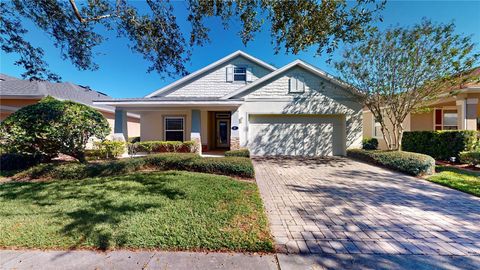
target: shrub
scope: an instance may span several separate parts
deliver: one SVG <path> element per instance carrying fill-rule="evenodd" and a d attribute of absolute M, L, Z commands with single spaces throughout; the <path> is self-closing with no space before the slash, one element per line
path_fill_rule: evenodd
<path fill-rule="evenodd" d="M 477 150 L 461 152 L 460 155 L 460 160 L 463 164 L 464 163 L 470 164 L 475 166 L 480 164 L 480 149 Z"/>
<path fill-rule="evenodd" d="M 225 154 L 226 157 L 245 157 L 249 158 L 250 157 L 250 153 L 248 149 L 242 149 L 238 150 L 234 150 L 226 151 Z"/>
<path fill-rule="evenodd" d="M 250 159 L 241 157 L 209 158 L 203 158 L 197 154 L 189 153 L 182 154 L 178 153 L 164 153 L 138 158 L 134 158 L 110 161 L 106 162 L 85 164 L 77 163 L 53 164 L 40 164 L 16 175 L 15 178 L 20 179 L 32 179 L 43 178 L 62 179 L 80 179 L 92 177 L 97 177 L 119 175 L 147 169 L 154 170 L 182 170 L 234 176 L 250 178 L 254 177 L 254 170 Z"/>
<path fill-rule="evenodd" d="M 461 130 L 463 131 L 422 131 L 404 132 L 402 142 L 402 150 L 407 151 L 425 154 L 431 156 L 436 159 L 443 160 L 448 160 L 452 157 L 456 157 L 458 160 L 460 152 L 473 150 L 477 141 L 477 131 Z"/>
<path fill-rule="evenodd" d="M 375 138 L 364 138 L 362 141 L 362 148 L 365 150 L 377 150 L 378 146 L 378 140 Z"/>
<path fill-rule="evenodd" d="M 195 152 L 195 141 L 187 141 L 183 142 L 179 141 L 145 141 L 143 142 L 136 143 L 132 146 L 135 148 L 135 152 L 142 152 L 153 153 L 176 152 L 188 153 L 189 152 Z"/>
<path fill-rule="evenodd" d="M 41 162 L 41 157 L 39 156 L 30 155 L 14 153 L 6 153 L 0 155 L 0 170 L 2 171 L 17 170 L 22 170 L 33 166 Z"/>
<path fill-rule="evenodd" d="M 2 146 L 9 153 L 29 154 L 35 156 L 43 156 L 49 160 L 61 153 L 71 156 L 85 163 L 85 148 L 89 138 L 94 137 L 101 140 L 105 138 L 110 132 L 110 128 L 108 123 L 101 113 L 91 107 L 71 101 L 61 101 L 48 96 L 39 101 L 38 103 L 24 107 L 7 117 L 4 121 L 0 123 L 0 130 Z"/>
<path fill-rule="evenodd" d="M 125 149 L 125 143 L 121 141 L 116 141 L 104 140 L 106 141 L 96 142 L 94 144 L 95 149 L 98 150 L 101 158 L 108 159 L 116 158 L 120 156 L 124 153 Z"/>
<path fill-rule="evenodd" d="M 128 140 L 129 143 L 136 143 L 140 142 L 140 137 L 136 136 L 138 137 L 129 137 Z"/>
<path fill-rule="evenodd" d="M 347 156 L 385 167 L 412 175 L 417 176 L 433 174 L 435 166 L 435 160 L 431 157 L 427 155 L 409 152 L 401 151 L 362 150 L 363 149 L 349 149 L 347 152 Z"/>

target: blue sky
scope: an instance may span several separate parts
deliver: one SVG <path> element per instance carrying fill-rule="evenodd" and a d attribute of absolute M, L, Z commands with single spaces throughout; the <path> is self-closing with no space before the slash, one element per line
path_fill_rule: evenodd
<path fill-rule="evenodd" d="M 127 46 L 126 40 L 118 40 L 113 34 L 108 41 L 97 48 L 98 55 L 95 60 L 101 68 L 96 71 L 78 71 L 67 61 L 62 60 L 58 50 L 54 48 L 51 41 L 46 35 L 29 25 L 28 40 L 35 40 L 34 45 L 40 46 L 45 50 L 46 58 L 51 70 L 60 75 L 63 80 L 87 86 L 117 98 L 128 97 L 142 97 L 179 78 L 167 78 L 162 80 L 157 73 L 146 73 L 149 63 L 144 60 L 141 55 L 133 53 Z M 283 51 L 275 56 L 267 26 L 263 32 L 258 33 L 254 41 L 244 46 L 237 34 L 239 29 L 232 20 L 231 26 L 228 30 L 224 30 L 218 19 L 210 19 L 207 24 L 212 30 L 210 36 L 211 42 L 202 47 L 195 47 L 191 58 L 191 62 L 186 64 L 188 71 L 192 72 L 237 50 L 242 50 L 269 63 L 279 67 L 299 58 L 317 66 L 325 71 L 335 75 L 335 70 L 332 65 L 326 63 L 327 56 L 315 57 L 315 48 L 297 55 L 286 55 Z M 455 22 L 459 33 L 473 35 L 473 39 L 476 44 L 480 44 L 480 0 L 475 1 L 389 1 L 383 13 L 384 22 L 377 25 L 382 28 L 392 25 L 411 25 L 418 22 L 425 17 L 437 22 Z M 17 59 L 14 55 L 5 55 L 2 50 L 0 62 L 0 72 L 19 77 L 23 71 L 12 63 Z M 178 21 L 185 21 L 185 3 L 178 0 L 175 4 Z M 188 32 L 188 24 L 179 25 Z"/>

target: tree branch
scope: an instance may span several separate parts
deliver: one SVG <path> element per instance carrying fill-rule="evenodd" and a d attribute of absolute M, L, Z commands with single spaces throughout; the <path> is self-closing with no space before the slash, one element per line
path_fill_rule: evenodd
<path fill-rule="evenodd" d="M 81 23 L 85 23 L 91 21 L 97 21 L 103 19 L 108 18 L 112 16 L 112 14 L 109 14 L 98 16 L 91 18 L 86 18 L 86 19 L 82 17 L 79 10 L 76 5 L 75 0 L 69 0 L 70 3 L 73 9 L 74 13 L 77 18 Z"/>

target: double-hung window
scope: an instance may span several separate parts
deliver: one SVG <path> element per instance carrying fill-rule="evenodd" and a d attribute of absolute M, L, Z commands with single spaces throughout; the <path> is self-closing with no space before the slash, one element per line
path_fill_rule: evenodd
<path fill-rule="evenodd" d="M 247 68 L 245 67 L 234 67 L 233 70 L 233 78 L 235 82 L 245 82 L 247 78 Z"/>
<path fill-rule="evenodd" d="M 373 132 L 372 137 L 375 138 L 383 138 L 382 132 L 381 129 L 381 124 L 374 119 L 373 122 L 374 122 L 373 127 Z"/>
<path fill-rule="evenodd" d="M 170 116 L 166 116 L 165 119 L 164 128 L 165 126 L 165 136 L 164 136 L 166 141 L 184 141 L 184 117 L 174 116 L 176 117 Z"/>
<path fill-rule="evenodd" d="M 457 130 L 458 128 L 458 121 L 457 123 L 458 115 L 457 110 L 443 110 L 443 130 Z"/>

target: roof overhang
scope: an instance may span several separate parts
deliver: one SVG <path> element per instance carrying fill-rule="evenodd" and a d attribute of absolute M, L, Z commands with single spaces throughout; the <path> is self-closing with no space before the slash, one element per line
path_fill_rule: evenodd
<path fill-rule="evenodd" d="M 271 71 L 275 71 L 276 69 L 274 66 L 270 65 L 265 62 L 246 53 L 239 50 L 225 57 L 190 74 L 162 88 L 161 88 L 144 97 L 150 98 L 160 94 L 169 90 L 176 86 L 180 85 L 208 71 L 229 61 L 230 60 L 240 56 L 245 58 Z"/>
<path fill-rule="evenodd" d="M 0 95 L 0 99 L 41 99 L 47 95 Z"/>
<path fill-rule="evenodd" d="M 130 101 L 114 100 L 116 101 L 94 101 L 94 104 L 103 105 L 109 105 L 109 106 L 126 108 L 131 107 L 176 107 L 183 106 L 190 107 L 188 106 L 197 107 L 227 106 L 238 107 L 243 104 L 243 101 L 234 100 L 236 101 L 229 100 L 207 101 L 164 101 L 154 100 L 150 101 L 146 100 Z"/>

